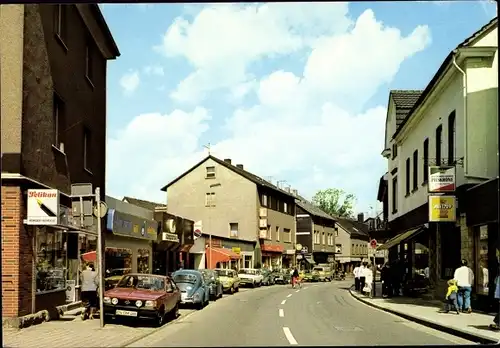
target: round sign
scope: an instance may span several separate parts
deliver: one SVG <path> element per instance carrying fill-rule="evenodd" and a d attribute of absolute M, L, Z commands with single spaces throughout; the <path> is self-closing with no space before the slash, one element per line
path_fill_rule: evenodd
<path fill-rule="evenodd" d="M 370 246 L 373 248 L 376 248 L 377 246 L 377 241 L 374 239 L 373 238 L 370 242 Z"/>
<path fill-rule="evenodd" d="M 301 244 L 297 244 L 296 246 L 296 250 L 298 251 L 302 250 L 302 245 Z"/>
<path fill-rule="evenodd" d="M 196 238 L 200 238 L 202 235 L 202 233 L 200 229 L 195 229 L 194 231 L 194 235 Z"/>

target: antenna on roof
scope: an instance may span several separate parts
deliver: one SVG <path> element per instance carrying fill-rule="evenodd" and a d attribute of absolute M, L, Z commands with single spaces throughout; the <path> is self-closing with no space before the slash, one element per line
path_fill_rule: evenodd
<path fill-rule="evenodd" d="M 206 146 L 205 144 L 204 146 L 208 151 L 208 155 L 211 155 L 211 145 L 209 142 Z"/>
<path fill-rule="evenodd" d="M 265 180 L 270 183 L 272 183 L 273 177 L 274 176 L 268 176 L 264 178 L 266 179 Z"/>
<path fill-rule="evenodd" d="M 287 181 L 285 180 L 278 180 L 277 183 L 277 187 L 280 188 L 281 188 L 281 185 L 287 183 Z"/>

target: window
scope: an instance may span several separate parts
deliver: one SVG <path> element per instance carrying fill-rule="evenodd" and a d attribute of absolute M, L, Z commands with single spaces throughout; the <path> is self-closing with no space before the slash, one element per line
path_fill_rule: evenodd
<path fill-rule="evenodd" d="M 138 273 L 147 274 L 149 273 L 149 261 L 150 259 L 149 254 L 149 250 L 147 249 L 138 249 L 137 252 L 138 252 L 137 259 L 137 269 Z"/>
<path fill-rule="evenodd" d="M 280 241 L 280 227 L 278 226 L 276 226 L 276 230 L 275 233 L 276 237 L 276 241 Z"/>
<path fill-rule="evenodd" d="M 91 143 L 91 134 L 89 129 L 88 128 L 84 128 L 83 141 L 83 163 L 84 167 L 87 171 L 91 171 L 90 168 L 91 168 L 90 163 Z"/>
<path fill-rule="evenodd" d="M 216 177 L 215 171 L 215 167 L 213 166 L 209 166 L 207 167 L 206 168 L 206 178 L 208 179 L 212 179 Z"/>
<path fill-rule="evenodd" d="M 283 238 L 285 242 L 291 242 L 291 230 L 286 228 L 283 230 L 284 234 L 284 238 Z"/>
<path fill-rule="evenodd" d="M 406 173 L 405 171 L 406 177 L 406 195 L 409 195 L 410 193 L 410 158 L 407 158 L 406 161 Z"/>
<path fill-rule="evenodd" d="M 339 232 L 337 227 L 335 230 L 335 237 L 338 237 L 339 236 Z"/>
<path fill-rule="evenodd" d="M 326 243 L 326 237 L 325 232 L 322 232 L 322 244 L 325 245 Z"/>
<path fill-rule="evenodd" d="M 397 152 L 397 145 L 395 142 L 392 146 L 392 159 L 395 159 L 396 158 L 398 153 Z"/>
<path fill-rule="evenodd" d="M 93 76 L 94 70 L 93 51 L 93 45 L 91 40 L 90 37 L 87 39 L 85 57 L 86 61 L 85 62 L 85 74 L 88 81 L 93 85 L 94 79 L 94 74 Z"/>
<path fill-rule="evenodd" d="M 418 188 L 418 150 L 415 150 L 413 154 L 413 189 L 415 192 Z"/>
<path fill-rule="evenodd" d="M 342 244 L 336 244 L 335 249 L 335 253 L 342 253 Z"/>
<path fill-rule="evenodd" d="M 35 227 L 36 233 L 36 284 L 37 292 L 41 292 L 65 288 L 66 275 L 67 270 L 66 265 L 67 257 L 65 245 L 67 238 L 67 234 L 62 231 L 46 227 Z"/>
<path fill-rule="evenodd" d="M 244 268 L 253 268 L 252 256 L 250 255 L 244 255 L 243 258 Z"/>
<path fill-rule="evenodd" d="M 272 239 L 271 232 L 271 226 L 269 225 L 267 225 L 266 234 L 266 239 L 270 240 Z"/>
<path fill-rule="evenodd" d="M 206 197 L 205 204 L 206 207 L 215 207 L 215 192 L 210 192 L 212 193 L 206 193 Z"/>
<path fill-rule="evenodd" d="M 54 94 L 53 105 L 53 128 L 54 132 L 53 139 L 53 145 L 60 150 L 64 152 L 64 146 L 63 135 L 65 122 L 64 113 L 64 104 L 60 97 L 56 94 Z"/>
<path fill-rule="evenodd" d="M 67 38 L 67 15 L 68 5 L 54 5 L 54 32 L 57 38 L 64 44 Z"/>
<path fill-rule="evenodd" d="M 238 223 L 230 223 L 230 237 L 234 238 L 238 237 Z"/>
<path fill-rule="evenodd" d="M 288 213 L 288 206 L 286 202 L 282 203 L 284 204 L 284 213 Z"/>
<path fill-rule="evenodd" d="M 437 127 L 436 132 L 436 144 L 435 153 L 436 161 L 436 165 L 439 166 L 441 165 L 441 155 L 442 135 L 442 125 L 441 125 Z"/>
<path fill-rule="evenodd" d="M 397 198 L 398 200 L 398 194 L 397 190 L 398 188 L 397 177 L 394 177 L 392 181 L 392 212 L 393 214 L 397 213 L 398 203 Z"/>
<path fill-rule="evenodd" d="M 263 194 L 262 195 L 262 206 L 263 206 L 267 207 L 268 205 L 267 195 Z"/>
<path fill-rule="evenodd" d="M 428 170 L 429 150 L 429 140 L 427 137 L 424 141 L 423 146 L 423 158 L 424 156 L 423 165 L 423 183 L 427 183 L 428 179 Z"/>
<path fill-rule="evenodd" d="M 474 243 L 475 241 L 474 250 L 474 263 L 476 267 L 475 273 L 476 275 L 475 279 L 477 292 L 479 294 L 488 295 L 490 286 L 494 288 L 494 275 L 490 278 L 489 265 L 489 251 L 488 232 L 489 225 L 482 225 L 474 228 Z"/>
<path fill-rule="evenodd" d="M 455 146 L 455 121 L 456 115 L 454 110 L 449 116 L 448 119 L 448 165 L 454 165 L 455 161 L 454 156 L 455 158 L 455 152 L 454 154 Z"/>
<path fill-rule="evenodd" d="M 351 254 L 354 255 L 355 253 L 355 244 L 352 244 L 351 247 Z"/>

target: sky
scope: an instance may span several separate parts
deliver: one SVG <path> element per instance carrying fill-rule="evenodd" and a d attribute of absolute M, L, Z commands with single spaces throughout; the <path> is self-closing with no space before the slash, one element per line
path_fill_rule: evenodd
<path fill-rule="evenodd" d="M 231 158 L 234 164 L 243 164 L 246 170 L 274 182 L 283 181 L 309 200 L 320 189 L 337 188 L 356 195 L 355 211 L 372 215 L 381 209 L 376 199 L 379 179 L 387 170 L 387 162 L 381 155 L 384 145 L 384 130 L 389 91 L 393 89 L 424 89 L 448 53 L 496 15 L 496 3 L 489 1 L 415 1 L 398 2 L 189 4 L 106 4 L 100 6 L 122 55 L 108 64 L 107 91 L 107 194 L 119 198 L 127 196 L 163 203 L 167 201 L 166 194 L 159 189 L 207 156 L 205 145 L 210 144 L 211 154 L 221 159 Z"/>

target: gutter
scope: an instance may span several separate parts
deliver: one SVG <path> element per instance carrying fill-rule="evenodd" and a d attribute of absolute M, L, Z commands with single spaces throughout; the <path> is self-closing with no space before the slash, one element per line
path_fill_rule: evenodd
<path fill-rule="evenodd" d="M 455 68 L 462 74 L 463 86 L 463 104 L 464 126 L 464 138 L 463 136 L 464 142 L 464 176 L 466 177 L 470 176 L 468 174 L 468 114 L 467 110 L 468 104 L 467 92 L 468 88 L 467 83 L 467 75 L 465 71 L 458 65 L 456 61 L 456 57 L 459 51 L 455 49 L 453 52 L 453 56 L 452 63 Z"/>

